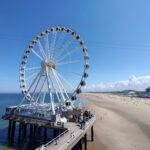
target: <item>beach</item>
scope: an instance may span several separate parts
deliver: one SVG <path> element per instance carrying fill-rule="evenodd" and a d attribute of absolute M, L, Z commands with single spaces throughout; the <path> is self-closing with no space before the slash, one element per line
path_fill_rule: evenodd
<path fill-rule="evenodd" d="M 85 94 L 81 94 L 81 97 L 86 100 L 86 107 L 94 113 L 97 119 L 95 125 L 94 124 L 95 137 L 95 141 L 91 143 L 89 141 L 89 149 L 96 150 L 149 150 L 150 148 L 150 116 L 149 118 L 150 112 L 150 99 L 135 98 L 120 96 L 112 94 L 90 93 L 83 93 Z M 90 139 L 90 136 L 87 137 Z"/>

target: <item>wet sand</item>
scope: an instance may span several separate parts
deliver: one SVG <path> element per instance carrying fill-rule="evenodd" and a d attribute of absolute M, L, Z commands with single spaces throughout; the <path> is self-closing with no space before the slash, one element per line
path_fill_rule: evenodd
<path fill-rule="evenodd" d="M 150 150 L 150 99 L 133 98 L 120 96 L 109 94 L 93 94 L 85 93 L 80 96 L 87 100 L 87 105 L 88 109 L 92 111 L 96 116 L 97 120 L 94 126 L 95 134 L 95 141 L 91 143 L 90 141 L 88 144 L 89 150 Z"/>

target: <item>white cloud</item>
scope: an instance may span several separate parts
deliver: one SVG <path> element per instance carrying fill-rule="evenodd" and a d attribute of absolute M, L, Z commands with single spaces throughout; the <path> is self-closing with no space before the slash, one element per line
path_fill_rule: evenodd
<path fill-rule="evenodd" d="M 84 89 L 84 91 L 97 92 L 101 92 L 116 91 L 120 91 L 129 89 L 136 90 L 140 90 L 140 91 L 144 90 L 148 87 L 150 86 L 150 76 L 143 76 L 137 77 L 133 75 L 127 80 L 119 81 L 107 83 L 102 83 L 90 85 L 87 85 Z"/>

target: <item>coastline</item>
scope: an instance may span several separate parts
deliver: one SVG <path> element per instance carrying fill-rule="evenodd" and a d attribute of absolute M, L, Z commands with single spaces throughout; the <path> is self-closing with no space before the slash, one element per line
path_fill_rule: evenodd
<path fill-rule="evenodd" d="M 149 116 L 150 112 L 150 100 L 148 99 L 133 98 L 121 96 L 110 94 L 96 94 L 84 93 L 80 96 L 87 100 L 86 107 L 95 114 L 97 119 L 95 125 L 94 124 L 95 136 L 95 140 L 92 144 L 94 144 L 94 149 L 97 150 L 128 150 L 126 149 L 135 150 L 139 150 L 143 149 L 145 150 L 149 150 L 150 144 L 149 140 L 150 136 L 150 120 Z M 91 149 L 91 144 L 90 142 L 89 145 L 89 149 Z"/>

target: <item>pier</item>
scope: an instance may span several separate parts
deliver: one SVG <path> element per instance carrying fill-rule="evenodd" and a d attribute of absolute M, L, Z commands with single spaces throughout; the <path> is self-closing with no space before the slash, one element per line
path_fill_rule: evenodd
<path fill-rule="evenodd" d="M 43 140 L 44 144 L 35 149 L 38 150 L 67 150 L 76 149 L 77 146 L 79 150 L 83 150 L 81 149 L 87 150 L 87 131 L 91 131 L 91 141 L 94 141 L 94 133 L 93 126 L 96 119 L 93 115 L 89 117 L 88 118 L 84 116 L 85 123 L 73 122 L 67 122 L 65 125 L 61 126 L 56 125 L 52 122 L 50 122 L 47 120 L 26 116 L 22 116 L 11 114 L 9 114 L 5 113 L 2 117 L 2 119 L 7 120 L 9 121 L 8 132 L 8 140 L 10 144 L 13 144 L 15 135 L 16 133 L 16 124 L 18 124 L 18 135 L 16 135 L 18 140 L 18 144 L 20 144 L 22 139 L 26 137 L 27 134 L 28 134 L 30 138 L 36 138 L 36 135 L 37 129 L 39 130 L 43 129 L 44 141 Z M 46 143 L 46 142 L 47 136 L 47 129 L 53 129 L 53 136 L 52 140 L 51 140 Z M 28 132 L 30 133 L 27 133 L 27 129 L 28 126 Z"/>

